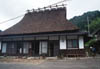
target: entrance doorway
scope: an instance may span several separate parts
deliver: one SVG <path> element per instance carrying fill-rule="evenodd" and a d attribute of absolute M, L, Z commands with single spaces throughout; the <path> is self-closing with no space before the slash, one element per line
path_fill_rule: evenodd
<path fill-rule="evenodd" d="M 48 50 L 49 57 L 53 57 L 58 55 L 59 53 L 59 41 L 55 40 L 51 41 L 49 41 L 49 45 Z"/>
<path fill-rule="evenodd" d="M 23 46 L 23 43 L 22 42 L 18 42 L 16 43 L 17 49 L 17 55 L 21 55 L 23 52 L 23 48 L 22 50 Z"/>
<path fill-rule="evenodd" d="M 39 41 L 33 41 L 32 44 L 32 56 L 39 56 Z"/>
<path fill-rule="evenodd" d="M 50 57 L 54 56 L 54 43 L 52 42 L 50 42 L 49 49 L 49 55 Z"/>

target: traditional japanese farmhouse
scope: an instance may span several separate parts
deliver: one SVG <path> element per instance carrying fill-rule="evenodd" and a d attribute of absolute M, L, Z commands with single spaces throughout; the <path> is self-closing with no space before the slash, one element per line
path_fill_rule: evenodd
<path fill-rule="evenodd" d="M 64 7 L 57 7 L 55 8 L 48 9 L 40 10 L 42 9 L 35 10 L 32 12 L 30 12 L 26 13 L 22 20 L 18 23 L 10 28 L 0 33 L 0 55 L 13 56 L 37 56 L 44 55 L 44 54 L 48 57 L 53 57 L 61 55 L 66 56 L 85 56 L 84 45 L 84 37 L 85 33 L 80 31 L 78 27 L 69 22 L 66 18 L 66 8 Z"/>

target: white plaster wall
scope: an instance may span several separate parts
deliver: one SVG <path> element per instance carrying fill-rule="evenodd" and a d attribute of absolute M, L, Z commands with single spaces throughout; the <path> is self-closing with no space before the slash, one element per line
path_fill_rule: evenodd
<path fill-rule="evenodd" d="M 66 49 L 66 36 L 61 36 L 60 39 L 60 49 Z"/>
<path fill-rule="evenodd" d="M 84 40 L 83 36 L 79 36 L 79 49 L 84 49 Z"/>
<path fill-rule="evenodd" d="M 1 41 L 0 43 L 0 51 L 1 49 Z"/>

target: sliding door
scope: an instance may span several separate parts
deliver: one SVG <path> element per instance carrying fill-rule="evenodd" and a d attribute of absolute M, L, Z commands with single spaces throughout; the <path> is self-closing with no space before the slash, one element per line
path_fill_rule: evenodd
<path fill-rule="evenodd" d="M 47 41 L 41 41 L 39 47 L 39 52 L 40 56 L 42 54 L 47 54 L 47 45 L 48 45 Z"/>

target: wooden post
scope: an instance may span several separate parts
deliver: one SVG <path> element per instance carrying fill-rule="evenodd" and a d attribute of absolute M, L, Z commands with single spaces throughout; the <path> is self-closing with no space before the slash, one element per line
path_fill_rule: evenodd
<path fill-rule="evenodd" d="M 67 54 L 68 50 L 68 43 L 67 34 L 66 36 L 66 57 L 68 57 L 68 52 Z"/>
<path fill-rule="evenodd" d="M 45 11 L 47 7 L 44 7 L 44 9 Z"/>
<path fill-rule="evenodd" d="M 58 5 L 55 6 L 58 8 Z"/>
<path fill-rule="evenodd" d="M 36 43 L 36 37 L 34 37 L 34 55 L 35 57 L 35 53 Z"/>
<path fill-rule="evenodd" d="M 39 11 L 42 9 L 38 8 L 38 12 Z"/>
<path fill-rule="evenodd" d="M 23 51 L 24 45 L 23 36 L 22 38 L 22 57 L 24 54 L 24 49 Z"/>
<path fill-rule="evenodd" d="M 33 13 L 35 10 L 36 9 L 33 9 Z"/>
<path fill-rule="evenodd" d="M 51 4 L 50 6 L 50 10 L 52 8 Z"/>
<path fill-rule="evenodd" d="M 1 50 L 0 54 L 2 55 L 2 50 L 3 42 L 1 42 Z"/>
<path fill-rule="evenodd" d="M 47 55 L 48 54 L 49 57 L 50 55 L 50 46 L 49 39 L 49 35 L 48 37 L 48 49 L 47 47 L 48 51 Z"/>
<path fill-rule="evenodd" d="M 60 53 L 59 57 L 61 57 L 60 45 L 60 35 L 58 35 L 59 47 L 59 55 Z"/>

